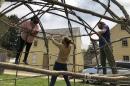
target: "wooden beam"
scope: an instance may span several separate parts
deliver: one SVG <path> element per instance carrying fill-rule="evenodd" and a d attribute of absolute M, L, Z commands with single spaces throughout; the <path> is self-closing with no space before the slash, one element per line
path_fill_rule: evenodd
<path fill-rule="evenodd" d="M 66 75 L 71 76 L 78 79 L 82 78 L 85 79 L 94 79 L 104 81 L 117 81 L 124 80 L 128 80 L 128 77 L 124 76 L 117 76 L 115 75 L 111 76 L 97 75 L 94 74 L 94 75 L 87 74 L 77 73 L 65 71 L 52 71 L 44 69 L 40 69 L 28 66 L 22 65 L 11 64 L 11 63 L 0 62 L 0 67 L 4 67 L 6 69 L 10 69 L 14 70 L 25 71 L 30 72 L 43 74 L 50 75 Z"/>

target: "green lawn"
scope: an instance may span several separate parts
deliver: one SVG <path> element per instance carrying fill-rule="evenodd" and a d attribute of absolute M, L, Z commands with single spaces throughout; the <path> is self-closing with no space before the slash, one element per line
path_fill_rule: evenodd
<path fill-rule="evenodd" d="M 17 80 L 16 84 L 17 82 L 17 86 L 48 86 L 48 79 L 46 79 L 42 77 L 28 78 L 23 77 L 24 79 Z M 15 80 L 10 80 L 2 81 L 2 79 L 10 79 L 15 78 L 15 76 L 7 75 L 0 75 L 0 86 L 14 86 L 15 82 Z M 54 85 L 57 86 L 66 86 L 65 81 L 63 80 L 57 80 L 56 84 Z M 93 86 L 91 85 L 84 84 L 82 83 L 77 83 L 77 81 L 75 86 Z M 71 85 L 72 83 L 72 86 L 74 86 L 72 81 Z"/>

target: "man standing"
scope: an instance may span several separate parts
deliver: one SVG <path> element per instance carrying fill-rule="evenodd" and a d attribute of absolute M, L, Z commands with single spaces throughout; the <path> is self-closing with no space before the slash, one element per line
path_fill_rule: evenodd
<path fill-rule="evenodd" d="M 31 19 L 31 21 L 26 21 L 24 22 L 20 25 L 21 29 L 21 33 L 20 38 L 19 47 L 17 51 L 15 62 L 15 64 L 18 64 L 19 62 L 19 57 L 21 53 L 23 50 L 24 46 L 26 46 L 26 49 L 24 58 L 23 62 L 26 64 L 28 64 L 27 60 L 28 54 L 30 49 L 35 36 L 37 35 L 40 30 L 38 26 L 39 20 L 37 16 L 33 16 Z"/>
<path fill-rule="evenodd" d="M 107 58 L 110 68 L 111 66 L 112 72 L 113 74 L 117 74 L 117 71 L 114 57 L 112 53 L 112 51 L 110 43 L 110 31 L 108 25 L 107 25 L 103 22 L 99 22 L 98 24 L 98 28 L 102 31 L 97 32 L 98 36 L 99 34 L 99 38 L 98 42 L 99 40 L 100 54 L 100 62 L 103 70 L 103 74 L 107 74 L 106 64 L 106 60 Z M 94 40 L 93 38 L 92 40 Z"/>

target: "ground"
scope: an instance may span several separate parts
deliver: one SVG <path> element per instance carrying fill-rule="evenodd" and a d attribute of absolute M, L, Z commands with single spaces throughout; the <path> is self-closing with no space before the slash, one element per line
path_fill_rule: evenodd
<path fill-rule="evenodd" d="M 22 78 L 18 80 L 17 79 L 16 86 L 48 86 L 48 77 L 46 76 L 41 75 L 43 76 L 39 75 L 41 74 L 32 73 L 20 71 L 18 73 L 18 78 Z M 9 70 L 5 70 L 4 74 L 0 75 L 0 86 L 14 86 L 15 82 L 15 78 L 16 76 L 15 75 L 16 71 Z M 63 78 L 58 78 L 55 86 L 66 86 L 65 81 L 64 82 Z M 92 86 L 94 85 L 90 85 L 83 83 L 81 83 L 81 80 L 76 80 L 76 82 L 75 86 Z M 72 86 L 74 86 L 74 84 L 73 79 L 69 80 L 71 81 Z M 50 75 L 49 79 L 51 77 Z M 38 76 L 40 77 L 35 77 Z"/>

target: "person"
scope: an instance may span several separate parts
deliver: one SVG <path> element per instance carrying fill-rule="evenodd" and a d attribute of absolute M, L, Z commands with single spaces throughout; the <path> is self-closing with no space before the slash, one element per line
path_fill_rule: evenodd
<path fill-rule="evenodd" d="M 98 39 L 99 43 L 100 51 L 100 62 L 103 70 L 103 74 L 107 74 L 106 62 L 106 58 L 107 59 L 110 66 L 112 70 L 113 75 L 114 74 L 117 74 L 117 71 L 114 57 L 112 53 L 112 51 L 110 43 L 110 31 L 109 26 L 104 23 L 105 22 L 100 21 L 98 24 L 98 28 L 101 30 L 98 32 L 97 33 L 99 37 L 99 41 Z M 95 41 L 97 40 L 93 39 L 91 40 Z"/>
<path fill-rule="evenodd" d="M 26 45 L 26 48 L 23 62 L 25 62 L 23 63 L 28 65 L 27 59 L 29 52 L 30 49 L 35 36 L 37 35 L 40 30 L 38 25 L 39 21 L 38 17 L 37 16 L 33 16 L 31 19 L 31 20 L 23 22 L 20 26 L 21 27 L 20 31 L 21 29 L 21 34 L 19 39 L 20 39 L 19 43 L 17 44 L 19 44 L 19 48 L 17 50 L 16 59 L 15 60 L 15 64 L 19 64 L 19 59 L 20 55 L 23 50 L 23 49 Z"/>
<path fill-rule="evenodd" d="M 73 43 L 72 43 L 70 39 L 68 37 L 64 37 L 62 40 L 62 43 L 57 42 L 53 37 L 51 39 L 53 44 L 57 46 L 59 49 L 59 51 L 57 59 L 54 65 L 53 69 L 57 71 L 67 71 L 67 65 L 68 57 L 70 53 L 71 49 L 71 44 L 75 44 Z M 53 75 L 51 78 L 50 86 L 54 86 L 57 78 L 57 76 Z M 67 86 L 71 86 L 70 82 L 67 75 L 63 75 L 64 78 L 67 85 Z"/>

